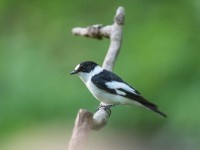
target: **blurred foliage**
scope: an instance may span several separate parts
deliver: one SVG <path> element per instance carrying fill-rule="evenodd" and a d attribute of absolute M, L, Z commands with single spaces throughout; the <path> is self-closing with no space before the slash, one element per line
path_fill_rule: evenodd
<path fill-rule="evenodd" d="M 129 107 L 123 106 L 114 108 L 112 115 L 106 128 L 121 129 L 128 130 L 131 135 L 135 130 L 147 137 L 151 137 L 150 142 L 157 142 L 163 144 L 163 141 L 171 142 L 175 145 L 175 149 L 195 149 L 194 146 L 200 138 L 200 120 L 198 116 L 200 101 L 200 28 L 200 1 L 196 0 L 162 0 L 106 1 L 94 1 L 90 0 L 84 1 L 68 1 L 60 0 L 56 1 L 38 0 L 31 1 L 19 0 L 1 0 L 0 3 L 0 137 L 2 138 L 8 134 L 11 134 L 15 131 L 28 125 L 51 121 L 58 121 L 65 122 L 72 125 L 77 112 L 79 108 L 85 108 L 94 112 L 99 103 L 91 96 L 83 83 L 77 77 L 67 75 L 79 62 L 87 60 L 93 60 L 101 64 L 107 51 L 109 44 L 109 40 L 98 41 L 81 37 L 74 37 L 71 33 L 72 28 L 78 26 L 84 27 L 90 25 L 100 23 L 106 25 L 112 23 L 113 17 L 118 6 L 124 6 L 126 13 L 122 48 L 116 64 L 114 72 L 118 74 L 142 93 L 145 97 L 159 106 L 162 111 L 169 115 L 168 119 L 164 119 L 147 110 L 135 107 Z M 172 142 L 177 139 L 180 140 L 176 143 Z M 186 145 L 181 148 L 180 145 Z"/>

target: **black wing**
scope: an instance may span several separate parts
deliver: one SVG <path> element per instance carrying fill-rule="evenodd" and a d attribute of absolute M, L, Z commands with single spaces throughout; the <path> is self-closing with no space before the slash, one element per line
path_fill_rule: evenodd
<path fill-rule="evenodd" d="M 102 72 L 97 75 L 93 76 L 91 80 L 93 83 L 94 84 L 101 89 L 111 93 L 113 94 L 117 94 L 115 89 L 108 88 L 106 84 L 104 84 L 112 81 L 123 82 L 123 80 L 115 74 L 107 70 L 103 70 Z"/>
<path fill-rule="evenodd" d="M 120 77 L 113 73 L 107 70 L 103 70 L 102 72 L 98 74 L 93 76 L 91 80 L 93 83 L 94 84 L 101 89 L 109 92 L 113 94 L 116 94 L 121 95 L 117 93 L 116 90 L 120 90 L 122 92 L 129 94 L 129 93 L 134 95 L 132 96 L 137 96 L 135 97 L 137 100 L 138 95 L 140 98 L 140 93 L 136 90 L 121 79 Z M 105 84 L 111 82 L 112 82 L 115 81 L 117 82 L 126 84 L 127 86 L 134 90 L 134 93 L 132 93 L 124 89 L 120 88 L 107 88 L 109 87 Z M 126 96 L 127 95 L 123 95 L 123 96 L 127 97 Z M 128 97 L 126 98 L 130 98 L 131 97 Z M 133 98 L 131 98 L 131 99 L 135 99 Z"/>
<path fill-rule="evenodd" d="M 93 76 L 91 80 L 93 83 L 94 84 L 101 89 L 111 93 L 113 94 L 117 94 L 124 97 L 128 98 L 132 100 L 134 100 L 148 108 L 161 115 L 165 117 L 166 117 L 166 115 L 160 111 L 158 109 L 157 105 L 154 104 L 150 102 L 140 95 L 140 93 L 132 87 L 123 81 L 120 77 L 113 73 L 107 70 L 103 70 L 102 72 L 97 75 Z M 122 88 L 108 88 L 108 85 L 107 87 L 106 83 L 114 81 L 121 83 L 124 83 L 128 85 L 128 86 L 134 90 L 134 93 L 132 90 L 132 92 Z M 116 90 L 120 91 L 124 93 L 126 94 L 118 94 Z"/>

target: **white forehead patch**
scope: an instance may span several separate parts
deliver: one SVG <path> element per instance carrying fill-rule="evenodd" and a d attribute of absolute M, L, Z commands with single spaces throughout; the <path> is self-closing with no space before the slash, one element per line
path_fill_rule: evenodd
<path fill-rule="evenodd" d="M 79 64 L 75 67 L 75 71 L 76 69 L 77 71 L 80 66 L 80 64 Z"/>

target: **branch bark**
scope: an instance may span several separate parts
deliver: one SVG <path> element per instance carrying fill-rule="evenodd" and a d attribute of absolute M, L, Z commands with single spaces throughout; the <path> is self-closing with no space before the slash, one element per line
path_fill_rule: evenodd
<path fill-rule="evenodd" d="M 93 115 L 92 113 L 87 111 L 88 110 L 80 109 L 77 115 L 77 118 L 76 118 L 74 127 L 72 136 L 71 137 L 70 144 L 69 142 L 68 150 L 81 150 L 85 149 L 86 143 L 87 145 L 87 140 L 89 135 L 89 131 L 90 132 L 93 121 L 92 117 Z"/>
<path fill-rule="evenodd" d="M 112 71 L 113 68 L 118 55 L 121 47 L 122 39 L 122 25 L 124 25 L 124 18 L 125 14 L 124 9 L 123 7 L 119 7 L 117 10 L 116 14 L 114 18 L 114 22 L 109 31 L 110 35 L 110 45 L 106 56 L 104 60 L 103 65 L 102 67 L 108 70 Z"/>
<path fill-rule="evenodd" d="M 98 39 L 100 40 L 104 38 L 110 38 L 110 45 L 107 53 L 103 62 L 102 68 L 112 71 L 113 68 L 120 50 L 122 41 L 122 27 L 124 24 L 124 20 L 125 12 L 123 7 L 119 7 L 116 12 L 114 19 L 114 23 L 112 25 L 104 26 L 100 24 L 89 26 L 85 28 L 77 27 L 72 29 L 72 33 L 75 35 L 85 36 L 86 37 Z M 106 109 L 103 107 L 99 107 L 97 111 L 94 114 L 86 110 L 80 109 L 77 116 L 69 145 L 68 150 L 83 150 L 85 147 L 89 132 L 91 129 L 95 130 L 99 130 L 107 124 L 107 121 L 111 113 L 111 109 Z"/>

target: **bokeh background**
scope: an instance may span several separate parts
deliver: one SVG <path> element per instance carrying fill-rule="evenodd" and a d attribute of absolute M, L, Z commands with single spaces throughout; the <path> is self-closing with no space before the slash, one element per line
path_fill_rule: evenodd
<path fill-rule="evenodd" d="M 112 113 L 107 126 L 98 132 L 91 132 L 88 143 L 88 149 L 143 150 L 198 150 L 200 145 L 200 75 L 200 0 L 134 0 L 120 1 L 112 0 L 108 1 L 104 0 L 99 1 L 89 0 L 83 1 L 61 0 L 54 1 L 48 0 L 0 0 L 0 7 L 0 150 L 7 150 L 41 150 L 66 149 L 70 137 L 77 112 L 81 107 L 94 112 L 99 104 L 88 91 L 82 81 L 75 76 L 69 76 L 69 72 L 81 61 L 92 60 L 102 64 L 109 45 L 109 40 L 105 39 L 100 41 L 72 35 L 71 29 L 78 26 L 83 27 L 98 23 L 106 25 L 112 24 L 114 14 L 118 6 L 124 6 L 126 13 L 125 25 L 123 29 L 123 44 L 114 71 L 137 89 L 147 98 L 158 105 L 160 109 L 168 115 L 167 120 L 154 113 L 138 107 L 121 106 L 113 108 Z"/>

